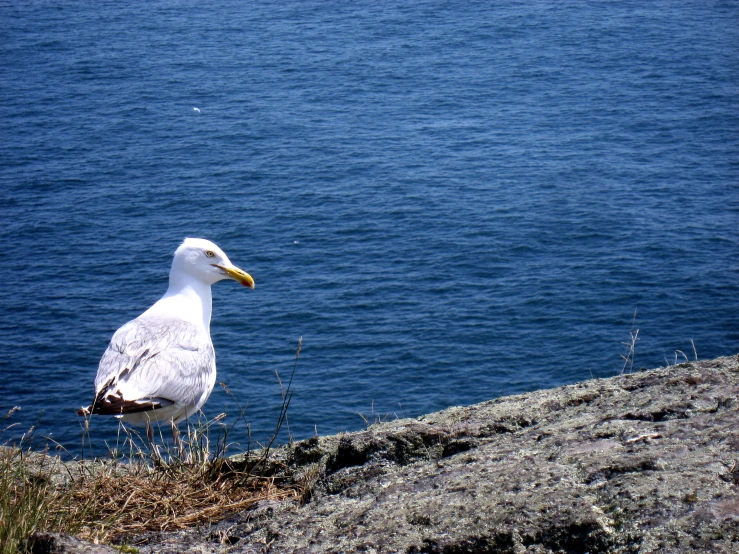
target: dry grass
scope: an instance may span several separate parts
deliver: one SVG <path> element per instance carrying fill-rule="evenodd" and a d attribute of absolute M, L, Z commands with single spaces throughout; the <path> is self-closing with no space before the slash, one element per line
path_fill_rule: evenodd
<path fill-rule="evenodd" d="M 280 500 L 299 497 L 298 490 L 282 485 L 272 476 L 255 475 L 245 468 L 249 464 L 233 462 L 226 458 L 190 463 L 177 459 L 147 463 L 132 461 L 61 462 L 58 457 L 5 447 L 0 452 L 0 550 L 3 554 L 17 551 L 18 546 L 35 530 L 66 532 L 89 540 L 105 542 L 150 531 L 176 530 L 202 523 L 214 522 L 265 499 Z"/>
<path fill-rule="evenodd" d="M 106 542 L 116 538 L 152 531 L 162 531 L 180 529 L 203 523 L 214 522 L 265 499 L 286 499 L 298 496 L 297 492 L 290 488 L 279 486 L 274 477 L 264 477 L 252 475 L 229 464 L 209 462 L 197 465 L 181 464 L 171 465 L 165 468 L 142 465 L 129 466 L 123 469 L 118 465 L 102 465 L 94 470 L 84 469 L 78 477 L 72 478 L 62 492 L 68 500 L 67 506 L 76 506 L 79 513 L 67 513 L 79 528 L 77 534 L 81 538 Z M 58 506 L 62 511 L 68 508 Z"/>

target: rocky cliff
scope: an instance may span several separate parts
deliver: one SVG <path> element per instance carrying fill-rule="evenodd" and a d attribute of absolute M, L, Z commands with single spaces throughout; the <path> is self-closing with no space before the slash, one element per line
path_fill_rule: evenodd
<path fill-rule="evenodd" d="M 739 355 L 714 360 L 684 364 L 493 400 L 469 407 L 456 407 L 425 416 L 373 425 L 364 431 L 303 441 L 277 451 L 276 458 L 287 468 L 286 477 L 300 483 L 304 494 L 302 503 L 266 503 L 210 526 L 180 532 L 127 538 L 141 553 L 208 552 L 251 553 L 278 552 L 533 553 L 739 552 Z M 69 540 L 66 553 L 90 547 L 59 536 L 56 541 Z"/>

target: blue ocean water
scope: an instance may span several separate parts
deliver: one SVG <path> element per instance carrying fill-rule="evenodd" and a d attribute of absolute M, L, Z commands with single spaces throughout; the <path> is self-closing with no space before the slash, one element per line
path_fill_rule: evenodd
<path fill-rule="evenodd" d="M 0 2 L 0 272 L 0 411 L 21 406 L 5 423 L 0 442 L 17 438 L 31 427 L 77 453 L 81 429 L 74 409 L 90 401 L 96 365 L 114 330 L 149 307 L 165 291 L 172 252 L 186 235 L 210 238 L 257 279 L 254 293 L 226 281 L 215 286 L 212 332 L 221 380 L 243 407 L 255 441 L 268 440 L 282 402 L 275 370 L 284 382 L 292 370 L 298 338 L 304 338 L 287 423 L 294 438 L 362 428 L 365 418 L 415 416 L 447 407 L 621 372 L 631 332 L 639 330 L 633 369 L 739 352 L 739 4 L 735 2 L 445 2 L 153 1 L 144 3 L 26 0 Z M 207 417 L 238 414 L 237 404 L 218 386 L 205 409 Z M 93 419 L 93 436 L 99 443 L 115 438 L 115 423 Z M 230 438 L 244 445 L 247 427 L 239 423 Z"/>

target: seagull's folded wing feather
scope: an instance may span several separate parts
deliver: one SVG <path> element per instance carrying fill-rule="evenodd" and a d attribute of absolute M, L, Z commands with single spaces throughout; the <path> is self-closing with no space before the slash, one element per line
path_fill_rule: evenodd
<path fill-rule="evenodd" d="M 120 328 L 113 337 L 100 362 L 95 382 L 96 396 L 91 412 L 96 413 L 128 413 L 148 410 L 174 403 L 185 406 L 195 405 L 203 395 L 208 393 L 215 373 L 215 353 L 208 334 L 196 325 L 179 319 L 149 316 L 137 318 Z"/>

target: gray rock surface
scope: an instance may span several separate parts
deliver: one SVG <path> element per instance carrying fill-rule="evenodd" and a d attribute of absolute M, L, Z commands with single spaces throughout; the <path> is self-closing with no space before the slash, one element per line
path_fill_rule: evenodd
<path fill-rule="evenodd" d="M 468 407 L 456 407 L 422 417 L 373 425 L 365 431 L 302 441 L 275 453 L 288 468 L 287 476 L 304 487 L 305 503 L 266 503 L 210 526 L 182 532 L 127 538 L 141 553 L 192 552 L 264 553 L 279 552 L 527 553 L 565 553 L 739 552 L 739 355 L 708 361 L 690 363 L 503 398 Z"/>
<path fill-rule="evenodd" d="M 26 546 L 28 554 L 120 554 L 120 550 L 110 546 L 102 545 L 97 545 L 89 542 L 83 541 L 65 534 L 57 533 L 47 533 L 39 532 L 32 535 L 27 542 Z"/>

